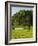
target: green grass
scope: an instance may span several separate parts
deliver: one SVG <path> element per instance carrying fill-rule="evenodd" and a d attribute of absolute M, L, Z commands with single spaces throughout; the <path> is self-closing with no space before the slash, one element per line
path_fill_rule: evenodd
<path fill-rule="evenodd" d="M 15 38 L 13 39 L 24 38 L 32 38 L 32 29 L 28 30 L 28 29 L 17 30 L 13 30 L 12 28 L 10 35 L 11 39 Z"/>

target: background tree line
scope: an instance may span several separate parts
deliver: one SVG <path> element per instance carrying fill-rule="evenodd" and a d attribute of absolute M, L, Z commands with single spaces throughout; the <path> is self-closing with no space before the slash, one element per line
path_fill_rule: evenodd
<path fill-rule="evenodd" d="M 29 27 L 33 25 L 32 22 L 33 24 L 33 11 L 31 10 L 19 10 L 21 11 L 17 12 L 12 16 L 11 17 L 11 23 L 12 27 L 21 26 L 26 27 L 24 26 L 29 26 Z"/>

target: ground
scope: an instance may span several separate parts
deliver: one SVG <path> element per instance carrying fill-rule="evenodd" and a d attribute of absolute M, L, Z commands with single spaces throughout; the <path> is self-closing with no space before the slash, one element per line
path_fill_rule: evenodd
<path fill-rule="evenodd" d="M 25 38 L 32 38 L 33 35 L 32 34 L 33 32 L 31 27 L 29 31 L 29 29 L 24 29 L 20 28 L 22 29 L 17 29 L 13 30 L 12 28 L 10 35 L 11 39 L 15 38 L 13 39 Z"/>

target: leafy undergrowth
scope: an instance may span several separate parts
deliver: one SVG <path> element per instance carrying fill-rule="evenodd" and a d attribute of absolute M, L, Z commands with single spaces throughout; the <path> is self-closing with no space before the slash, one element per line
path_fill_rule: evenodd
<path fill-rule="evenodd" d="M 14 37 L 14 39 L 25 38 L 32 38 L 32 33 L 33 33 L 31 29 L 30 30 L 26 29 L 21 29 L 23 30 L 11 30 L 10 36 L 12 40 Z"/>

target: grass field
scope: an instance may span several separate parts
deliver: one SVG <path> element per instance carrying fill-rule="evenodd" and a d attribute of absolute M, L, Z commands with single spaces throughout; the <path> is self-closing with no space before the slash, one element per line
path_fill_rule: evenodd
<path fill-rule="evenodd" d="M 12 28 L 10 35 L 11 39 L 15 38 L 13 39 L 25 38 L 32 38 L 32 29 L 28 30 L 29 29 L 25 29 L 13 30 Z"/>

